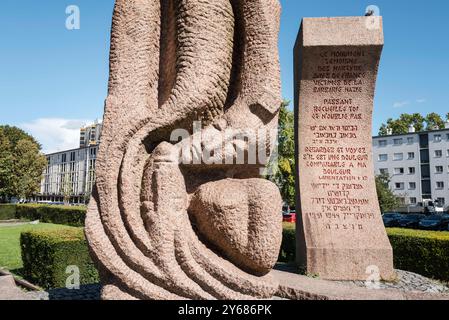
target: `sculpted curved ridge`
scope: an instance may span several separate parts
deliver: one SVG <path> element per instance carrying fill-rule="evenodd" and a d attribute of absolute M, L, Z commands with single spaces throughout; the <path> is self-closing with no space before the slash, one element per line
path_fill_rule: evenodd
<path fill-rule="evenodd" d="M 280 78 L 277 43 L 279 28 L 280 6 L 277 0 L 116 0 L 112 27 L 109 90 L 106 102 L 101 145 L 96 165 L 96 185 L 89 205 L 85 231 L 92 256 L 100 272 L 104 299 L 250 299 L 271 297 L 279 287 L 268 273 L 276 261 L 281 239 L 280 194 L 273 184 L 259 178 L 261 165 L 245 164 L 236 166 L 182 165 L 178 160 L 184 145 L 196 135 L 177 143 L 170 143 L 171 131 L 182 128 L 191 132 L 193 121 L 201 121 L 203 131 L 218 135 L 225 129 L 276 129 L 280 102 Z M 235 196 L 234 189 L 241 190 L 244 202 L 229 201 Z M 226 241 L 217 240 L 213 233 L 224 231 Z M 216 216 L 215 207 L 220 209 Z"/>

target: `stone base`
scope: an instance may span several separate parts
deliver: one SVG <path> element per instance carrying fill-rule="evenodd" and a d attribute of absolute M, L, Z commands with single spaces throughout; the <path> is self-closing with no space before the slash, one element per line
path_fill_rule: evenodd
<path fill-rule="evenodd" d="M 394 281 L 397 277 L 394 271 L 393 260 L 393 253 L 391 247 L 383 248 L 346 249 L 324 248 L 309 248 L 307 251 L 307 259 L 308 263 L 306 269 L 307 273 L 310 275 L 318 276 L 322 279 L 329 280 L 343 280 L 341 281 L 361 280 L 366 281 L 374 273 L 378 274 L 381 280 L 388 281 Z"/>
<path fill-rule="evenodd" d="M 280 284 L 279 289 L 276 296 L 284 299 L 295 300 L 449 300 L 449 294 L 434 294 L 422 292 L 394 290 L 396 289 L 380 290 L 359 287 L 355 285 L 338 283 L 339 282 L 311 278 L 309 277 L 289 272 L 277 270 L 273 270 L 272 275 Z"/>
<path fill-rule="evenodd" d="M 17 287 L 14 279 L 12 276 L 8 275 L 9 276 L 1 276 L 0 279 L 0 300 L 25 300 L 27 299 L 26 295 L 21 289 Z"/>

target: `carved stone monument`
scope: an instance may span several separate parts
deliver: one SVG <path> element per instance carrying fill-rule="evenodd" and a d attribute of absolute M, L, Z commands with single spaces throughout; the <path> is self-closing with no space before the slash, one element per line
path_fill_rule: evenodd
<path fill-rule="evenodd" d="M 298 208 L 302 216 L 297 223 L 297 258 L 299 265 L 304 267 L 308 273 L 330 280 L 372 280 L 376 278 L 390 280 L 394 278 L 392 250 L 382 220 L 376 193 L 372 155 L 372 117 L 374 93 L 378 67 L 384 40 L 381 17 L 365 17 L 325 18 L 304 18 L 295 48 L 295 90 L 297 161 L 297 186 Z"/>
<path fill-rule="evenodd" d="M 92 256 L 100 272 L 104 299 L 236 299 L 269 298 L 278 290 L 278 284 L 269 273 L 277 260 L 282 235 L 281 214 L 282 200 L 277 186 L 259 177 L 266 162 L 248 160 L 255 144 L 260 148 L 264 132 L 276 132 L 279 108 L 281 104 L 278 41 L 280 6 L 277 0 L 116 0 L 111 43 L 109 90 L 105 108 L 103 135 L 96 166 L 97 178 L 86 221 L 86 234 Z M 248 136 L 256 132 L 257 141 L 243 145 L 236 135 Z M 265 156 L 270 154 L 271 138 L 266 144 Z M 246 161 L 234 161 L 241 152 Z M 213 160 L 203 156 L 204 149 Z M 182 142 L 172 138 L 183 137 Z"/>

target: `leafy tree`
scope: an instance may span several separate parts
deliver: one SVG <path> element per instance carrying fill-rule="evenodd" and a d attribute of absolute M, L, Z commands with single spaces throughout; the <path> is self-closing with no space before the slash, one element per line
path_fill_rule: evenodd
<path fill-rule="evenodd" d="M 382 124 L 379 131 L 379 135 L 383 136 L 388 134 L 389 128 L 392 132 L 392 134 L 404 134 L 408 133 L 410 125 L 413 125 L 417 133 L 426 130 L 444 129 L 444 122 L 442 118 L 439 114 L 435 113 L 430 113 L 425 117 L 418 113 L 412 114 L 403 114 L 397 119 L 388 119 L 386 123 Z"/>
<path fill-rule="evenodd" d="M 0 200 L 5 201 L 9 198 L 15 197 L 20 198 L 28 198 L 38 191 L 43 171 L 46 165 L 46 157 L 40 153 L 40 146 L 34 138 L 26 133 L 22 130 L 16 127 L 4 126 L 0 126 Z"/>
<path fill-rule="evenodd" d="M 376 188 L 380 207 L 382 212 L 386 212 L 391 211 L 396 209 L 400 206 L 400 202 L 399 198 L 395 195 L 389 187 L 390 179 L 389 174 L 382 174 L 377 176 L 375 180 L 376 184 Z"/>
<path fill-rule="evenodd" d="M 408 133 L 410 125 L 414 126 L 417 132 L 423 131 L 425 126 L 425 119 L 419 112 L 414 114 L 402 114 L 399 119 L 394 120 L 393 118 L 388 119 L 386 124 L 382 124 L 381 129 L 380 127 L 379 135 L 387 135 L 388 129 L 392 129 L 392 134 L 404 134 Z"/>
<path fill-rule="evenodd" d="M 39 146 L 27 139 L 18 140 L 15 150 L 15 159 L 13 167 L 14 175 L 12 186 L 13 188 L 13 196 L 25 199 L 30 197 L 39 190 L 41 180 L 43 171 L 47 163 L 45 156 L 41 155 L 39 150 Z"/>
<path fill-rule="evenodd" d="M 64 205 L 69 205 L 72 192 L 73 192 L 72 185 L 70 178 L 70 174 L 68 173 L 64 173 L 61 178 L 62 178 L 61 184 L 62 184 L 61 192 L 62 191 Z"/>
<path fill-rule="evenodd" d="M 1 128 L 0 130 L 0 202 L 5 202 L 7 197 L 10 193 L 11 180 L 12 176 L 13 158 L 11 151 L 10 145 L 9 141 Z"/>
<path fill-rule="evenodd" d="M 440 115 L 436 113 L 430 113 L 425 119 L 427 126 L 426 130 L 444 129 L 444 121 Z"/>
<path fill-rule="evenodd" d="M 275 166 L 274 170 L 274 174 L 270 179 L 278 185 L 284 201 L 291 206 L 295 206 L 295 147 L 294 124 L 294 115 L 292 111 L 288 110 L 289 101 L 284 101 L 281 106 L 279 118 L 279 133 L 278 156 L 277 163 L 273 163 L 272 166 Z"/>
<path fill-rule="evenodd" d="M 17 145 L 20 140 L 28 140 L 35 144 L 38 148 L 39 150 L 41 149 L 41 145 L 30 135 L 26 133 L 26 132 L 19 128 L 12 126 L 13 127 L 7 125 L 3 126 L 0 126 L 0 130 L 3 130 L 4 133 L 8 139 L 10 144 L 11 149 L 15 149 Z"/>
<path fill-rule="evenodd" d="M 447 113 L 446 116 L 446 120 L 449 121 L 449 113 Z"/>

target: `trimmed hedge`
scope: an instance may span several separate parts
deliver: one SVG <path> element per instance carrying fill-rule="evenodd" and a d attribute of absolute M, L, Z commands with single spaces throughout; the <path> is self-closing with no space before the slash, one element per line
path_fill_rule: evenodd
<path fill-rule="evenodd" d="M 16 205 L 12 204 L 0 204 L 0 221 L 5 220 L 11 220 L 16 218 Z"/>
<path fill-rule="evenodd" d="M 387 233 L 393 248 L 395 268 L 417 273 L 427 277 L 445 281 L 449 281 L 449 232 L 445 232 L 423 231 L 407 229 L 387 229 Z M 291 262 L 295 261 L 295 224 L 289 223 L 284 223 L 282 247 L 279 259 L 280 262 Z"/>
<path fill-rule="evenodd" d="M 387 229 L 388 235 L 394 251 L 394 263 L 396 268 L 409 271 L 440 280 L 449 281 L 449 232 L 422 231 L 406 229 Z"/>
<path fill-rule="evenodd" d="M 295 261 L 296 240 L 295 227 L 295 223 L 283 223 L 283 236 L 281 248 L 278 260 L 279 262 L 283 262 L 287 263 Z"/>
<path fill-rule="evenodd" d="M 80 284 L 84 284 L 99 283 L 99 278 L 98 273 L 89 255 L 87 242 L 84 236 L 83 228 L 65 227 L 57 230 L 37 231 L 26 232 L 22 233 L 20 241 L 21 245 L 23 265 L 22 275 L 29 281 L 46 289 L 58 288 L 62 288 L 66 287 L 66 280 L 72 273 L 66 273 L 68 266 L 78 266 L 80 273 Z"/>
<path fill-rule="evenodd" d="M 59 224 L 76 227 L 83 227 L 86 215 L 86 207 L 64 206 L 47 205 L 33 204 L 24 204 L 22 205 L 17 205 L 16 212 L 16 218 L 21 219 L 25 219 L 33 221 L 36 220 L 40 220 L 40 222 L 47 223 Z"/>

